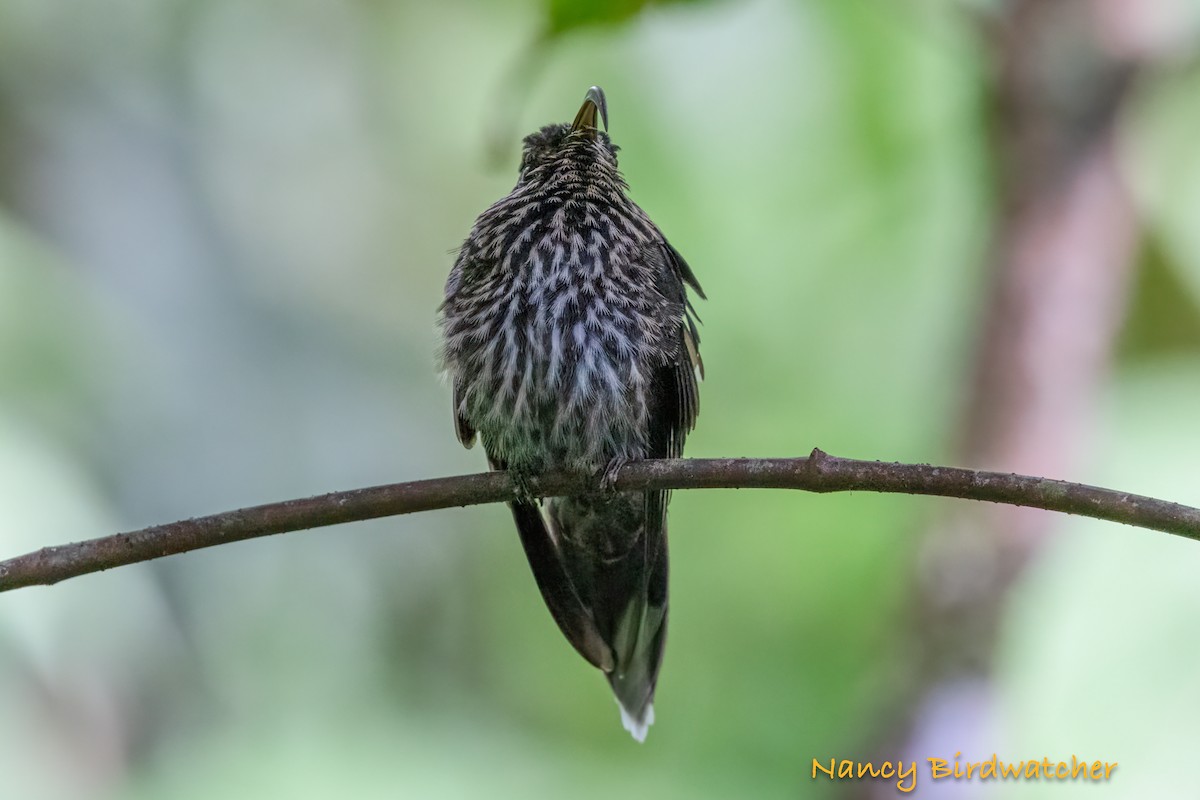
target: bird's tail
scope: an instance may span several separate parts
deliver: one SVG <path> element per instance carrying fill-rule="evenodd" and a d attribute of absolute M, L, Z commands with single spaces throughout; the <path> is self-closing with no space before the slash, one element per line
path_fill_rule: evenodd
<path fill-rule="evenodd" d="M 566 571 L 583 604 L 589 608 L 597 631 L 612 652 L 612 668 L 604 671 L 621 710 L 622 725 L 640 742 L 644 740 L 649 725 L 654 721 L 653 700 L 665 640 L 667 616 L 667 556 L 665 518 L 657 493 L 623 493 L 619 495 L 595 495 L 559 498 L 549 502 L 551 525 Z"/>
<path fill-rule="evenodd" d="M 662 640 L 665 635 L 666 609 L 631 601 L 626 615 L 618 625 L 614 651 L 617 655 L 615 668 L 607 677 L 620 709 L 623 727 L 639 742 L 644 742 L 649 727 L 654 721 L 653 699 L 662 651 Z"/>

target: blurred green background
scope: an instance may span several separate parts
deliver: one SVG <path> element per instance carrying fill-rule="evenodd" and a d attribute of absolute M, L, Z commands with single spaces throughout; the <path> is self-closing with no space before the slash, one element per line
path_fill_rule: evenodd
<path fill-rule="evenodd" d="M 983 313 L 1001 169 L 992 154 L 989 55 L 975 19 L 1003 13 L 1004 2 L 793 0 L 605 4 L 234 0 L 0 0 L 0 556 L 175 519 L 324 491 L 481 470 L 483 457 L 454 441 L 447 389 L 436 374 L 434 313 L 455 249 L 478 213 L 513 185 L 521 135 L 547 122 L 569 120 L 589 84 L 603 85 L 631 192 L 690 261 L 711 299 L 700 307 L 707 378 L 689 456 L 834 455 L 934 463 L 952 460 Z M 809 779 L 812 758 L 868 758 L 906 677 L 915 541 L 953 502 L 894 496 L 680 491 L 672 502 L 672 630 L 648 743 L 628 739 L 604 681 L 565 644 L 542 604 L 502 506 L 453 510 L 242 543 L 0 596 L 0 797 L 41 799 L 529 797 L 834 797 L 847 788 Z M 1066 519 L 1009 594 L 996 656 L 997 709 L 975 758 L 1080 756 L 1121 762 L 1109 785 L 1008 784 L 1000 796 L 1182 796 L 1200 740 L 1200 544 L 1101 523 Z M 1200 505 L 1200 60 L 1194 55 L 1200 11 L 1179 0 L 1171 30 L 1181 42 L 1143 74 L 1119 120 L 1120 157 L 1144 238 L 1117 356 L 1106 373 L 1075 479 Z"/>

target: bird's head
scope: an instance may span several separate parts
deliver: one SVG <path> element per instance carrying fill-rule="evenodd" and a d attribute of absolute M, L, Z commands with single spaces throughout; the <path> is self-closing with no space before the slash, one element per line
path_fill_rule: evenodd
<path fill-rule="evenodd" d="M 587 173 L 595 169 L 617 172 L 617 149 L 606 132 L 608 126 L 606 98 L 602 89 L 594 85 L 587 92 L 584 100 L 573 122 L 548 125 L 525 137 L 520 170 L 520 182 L 541 182 L 566 173 Z M 599 130 L 598 122 L 602 123 L 605 131 Z"/>

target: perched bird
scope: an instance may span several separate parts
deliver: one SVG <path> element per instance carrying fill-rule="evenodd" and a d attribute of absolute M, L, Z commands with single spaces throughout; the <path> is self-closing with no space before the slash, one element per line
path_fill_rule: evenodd
<path fill-rule="evenodd" d="M 678 457 L 698 415 L 698 380 L 702 373 L 696 326 L 686 287 L 705 297 L 691 269 L 640 207 L 630 200 L 609 135 L 605 94 L 592 86 L 572 124 L 551 124 L 526 137 L 516 187 L 479 216 L 457 255 L 440 309 L 444 364 L 452 385 L 458 439 L 469 448 L 480 438 L 491 469 L 510 471 L 519 487 L 544 470 L 565 468 L 603 474 L 601 490 L 540 502 L 524 489 L 510 505 L 534 577 L 553 618 L 578 653 L 605 673 L 618 702 L 625 727 L 640 742 L 653 720 L 653 700 L 667 631 L 667 492 L 617 492 L 610 487 L 621 465 L 634 459 Z"/>

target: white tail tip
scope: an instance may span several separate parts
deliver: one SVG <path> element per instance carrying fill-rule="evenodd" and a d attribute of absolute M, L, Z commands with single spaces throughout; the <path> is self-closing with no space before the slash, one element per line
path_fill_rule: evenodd
<path fill-rule="evenodd" d="M 635 718 L 618 702 L 623 726 L 635 740 L 641 743 L 645 740 L 649 727 L 655 720 L 653 705 L 648 703 L 641 718 Z"/>

